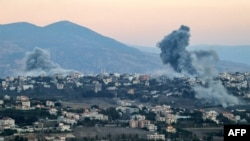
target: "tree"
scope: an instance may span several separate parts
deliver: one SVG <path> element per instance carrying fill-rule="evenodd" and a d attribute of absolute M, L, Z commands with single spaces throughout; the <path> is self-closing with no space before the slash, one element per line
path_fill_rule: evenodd
<path fill-rule="evenodd" d="M 111 107 L 105 110 L 103 110 L 99 113 L 106 115 L 107 115 L 110 120 L 116 120 L 120 118 L 119 112 L 113 107 Z"/>
<path fill-rule="evenodd" d="M 0 135 L 5 136 L 9 136 L 15 134 L 13 133 L 17 133 L 17 130 L 7 129 L 5 129 Z"/>
<path fill-rule="evenodd" d="M 151 111 L 147 113 L 146 114 L 145 116 L 147 117 L 145 118 L 151 121 L 155 121 L 155 116 L 157 115 L 153 112 Z"/>
<path fill-rule="evenodd" d="M 14 141 L 28 141 L 28 139 L 21 136 L 15 136 Z"/>

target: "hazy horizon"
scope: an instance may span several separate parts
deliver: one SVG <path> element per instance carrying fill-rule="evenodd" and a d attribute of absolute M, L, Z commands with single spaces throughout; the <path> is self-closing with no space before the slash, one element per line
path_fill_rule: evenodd
<path fill-rule="evenodd" d="M 250 18 L 248 13 L 250 13 L 250 1 L 244 0 L 240 0 L 236 1 L 232 0 L 211 1 L 207 0 L 192 0 L 188 1 L 178 0 L 174 1 L 170 0 L 161 0 L 155 1 L 151 0 L 147 1 L 139 0 L 133 0 L 122 1 L 108 0 L 104 1 L 100 0 L 95 0 L 91 1 L 85 0 L 70 0 L 53 1 L 45 0 L 28 0 L 22 1 L 14 0 L 2 1 L 0 0 L 1 15 L 0 24 L 4 24 L 16 22 L 28 22 L 40 26 L 44 26 L 62 20 L 68 20 L 91 29 L 103 35 L 111 37 L 119 41 L 130 45 L 147 46 L 155 47 L 158 42 L 163 39 L 164 36 L 181 25 L 186 25 L 190 27 L 191 32 L 190 45 L 209 44 L 232 45 L 245 45 L 250 44 Z"/>

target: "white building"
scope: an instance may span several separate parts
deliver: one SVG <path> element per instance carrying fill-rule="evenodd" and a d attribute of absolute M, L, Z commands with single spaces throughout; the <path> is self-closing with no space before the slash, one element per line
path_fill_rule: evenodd
<path fill-rule="evenodd" d="M 59 123 L 59 125 L 57 129 L 61 131 L 71 131 L 70 126 L 71 125 L 66 125 L 63 123 Z"/>
<path fill-rule="evenodd" d="M 22 110 L 29 110 L 30 108 L 30 101 L 28 100 L 23 100 L 22 102 L 21 100 L 22 106 Z"/>
<path fill-rule="evenodd" d="M 3 105 L 4 103 L 4 102 L 1 98 L 0 100 L 0 105 Z"/>
<path fill-rule="evenodd" d="M 81 115 L 82 119 L 88 118 L 92 120 L 98 120 L 107 121 L 108 120 L 108 116 L 101 114 L 100 114 L 97 112 L 86 112 Z"/>
<path fill-rule="evenodd" d="M 55 108 L 51 108 L 49 111 L 50 114 L 53 115 L 57 115 L 58 110 Z"/>
<path fill-rule="evenodd" d="M 32 89 L 35 87 L 32 85 L 23 85 L 23 90 Z"/>
<path fill-rule="evenodd" d="M 172 127 L 174 126 L 169 125 L 166 129 L 166 132 L 172 133 L 176 133 L 176 128 Z"/>
<path fill-rule="evenodd" d="M 166 123 L 170 124 L 175 123 L 177 123 L 177 119 L 175 115 L 171 114 L 167 114 L 166 117 Z"/>
<path fill-rule="evenodd" d="M 129 118 L 131 119 L 138 120 L 145 120 L 147 118 L 143 115 L 137 114 L 133 115 Z"/>
<path fill-rule="evenodd" d="M 147 135 L 147 139 L 150 140 L 165 140 L 165 135 L 164 134 L 160 134 L 154 133 L 156 134 L 151 134 Z"/>
<path fill-rule="evenodd" d="M 219 121 L 217 119 L 218 114 L 219 116 L 218 112 L 214 111 L 208 111 L 204 113 L 203 114 L 203 119 L 209 119 L 217 123 L 218 125 Z"/>
<path fill-rule="evenodd" d="M 72 118 L 68 118 L 63 116 L 59 116 L 57 119 L 57 122 L 62 123 L 60 122 L 72 125 L 76 124 L 78 122 L 76 120 Z"/>
<path fill-rule="evenodd" d="M 17 100 L 22 101 L 29 100 L 29 97 L 21 95 L 22 96 L 17 96 Z"/>
<path fill-rule="evenodd" d="M 49 107 L 55 107 L 55 103 L 52 101 L 47 100 L 46 102 L 46 106 Z"/>
<path fill-rule="evenodd" d="M 61 84 L 57 83 L 57 89 L 61 90 L 62 89 L 64 88 L 64 84 Z"/>
<path fill-rule="evenodd" d="M 1 119 L 0 120 L 0 129 L 10 129 L 15 128 L 15 120 L 9 117 L 5 117 Z"/>
<path fill-rule="evenodd" d="M 157 126 L 153 124 L 148 124 L 148 126 L 146 128 L 149 130 L 147 131 L 153 132 L 157 131 Z"/>

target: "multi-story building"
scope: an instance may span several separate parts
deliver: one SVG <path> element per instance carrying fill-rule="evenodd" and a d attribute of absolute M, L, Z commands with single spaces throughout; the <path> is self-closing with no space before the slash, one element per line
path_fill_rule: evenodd
<path fill-rule="evenodd" d="M 0 129 L 10 129 L 15 128 L 15 120 L 9 117 L 2 117 L 4 118 L 0 119 Z"/>
<path fill-rule="evenodd" d="M 130 120 L 129 123 L 130 128 L 138 128 L 138 121 L 136 120 Z"/>

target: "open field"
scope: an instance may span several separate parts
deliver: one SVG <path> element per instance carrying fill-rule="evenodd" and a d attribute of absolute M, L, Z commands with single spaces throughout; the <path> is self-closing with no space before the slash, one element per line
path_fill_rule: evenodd
<path fill-rule="evenodd" d="M 113 99 L 109 98 L 85 98 L 83 99 L 83 98 L 77 101 L 63 101 L 61 102 L 63 107 L 81 108 L 87 108 L 92 106 L 93 105 L 97 105 L 102 108 L 116 107 L 117 105 L 115 101 Z"/>
<path fill-rule="evenodd" d="M 109 137 L 107 136 L 118 137 L 124 135 L 129 136 L 133 136 L 138 135 L 138 137 L 143 138 L 145 138 L 147 134 L 148 134 L 152 133 L 141 129 L 126 128 L 120 127 L 77 127 L 74 131 L 74 133 L 73 134 L 78 137 L 97 137 L 95 136 L 102 137 Z"/>
<path fill-rule="evenodd" d="M 185 128 L 183 129 L 191 132 L 197 136 L 197 137 L 201 139 L 205 136 L 209 135 L 210 134 L 217 134 L 221 132 L 222 130 L 223 132 L 223 127 L 208 127 L 204 128 Z M 213 139 L 216 141 L 222 141 L 224 140 L 223 137 L 214 136 Z"/>

